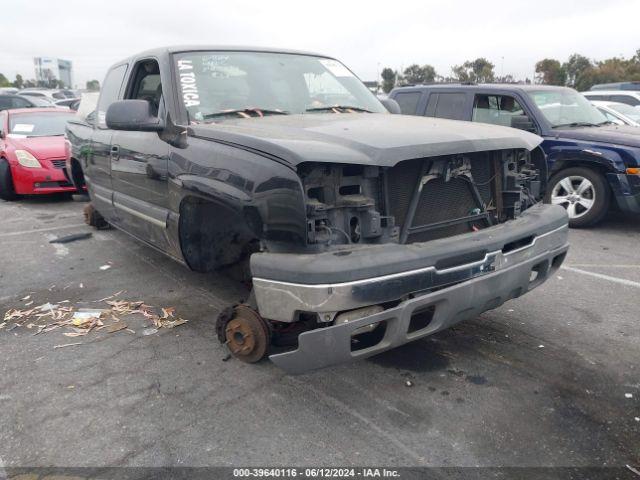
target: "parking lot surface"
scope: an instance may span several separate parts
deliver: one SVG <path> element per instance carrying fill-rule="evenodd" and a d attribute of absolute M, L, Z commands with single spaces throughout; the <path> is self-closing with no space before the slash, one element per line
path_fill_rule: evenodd
<path fill-rule="evenodd" d="M 26 296 L 37 306 L 45 303 L 105 307 L 99 300 L 124 290 L 117 298 L 142 301 L 156 307 L 173 307 L 188 323 L 145 336 L 145 319 L 127 321 L 130 329 L 109 334 L 102 331 L 75 338 L 63 337 L 63 328 L 35 335 L 34 329 L 8 323 L 0 331 L 0 466 L 177 466 L 244 465 L 619 466 L 640 464 L 640 259 L 638 249 L 640 218 L 614 216 L 597 228 L 570 232 L 571 249 L 564 268 L 537 290 L 451 329 L 364 361 L 299 376 L 288 376 L 268 361 L 249 366 L 227 356 L 215 336 L 214 322 L 218 311 L 248 294 L 243 286 L 222 275 L 198 275 L 117 230 L 94 231 L 91 238 L 65 244 L 49 244 L 50 239 L 91 230 L 81 222 L 83 204 L 62 199 L 25 199 L 0 205 L 0 313 L 24 306 Z"/>

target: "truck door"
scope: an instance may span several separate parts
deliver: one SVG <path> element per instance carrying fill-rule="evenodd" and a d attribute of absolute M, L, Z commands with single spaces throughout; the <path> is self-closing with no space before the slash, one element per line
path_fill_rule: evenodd
<path fill-rule="evenodd" d="M 170 148 L 169 144 L 162 140 L 158 132 L 149 132 L 116 130 L 111 139 L 111 171 L 114 193 L 114 205 L 116 209 L 120 227 L 142 240 L 162 249 L 166 250 L 168 246 L 167 232 L 168 202 L 168 159 Z M 146 59 L 137 62 L 134 66 L 123 98 L 149 101 L 153 113 L 161 117 L 165 116 L 161 77 L 157 60 L 153 59 Z"/>
<path fill-rule="evenodd" d="M 113 191 L 111 175 L 111 138 L 114 132 L 108 129 L 105 122 L 106 112 L 110 104 L 118 100 L 127 69 L 127 64 L 122 64 L 112 68 L 106 75 L 98 102 L 95 123 L 90 142 L 90 147 L 86 157 L 86 165 L 84 170 L 85 178 L 91 199 L 95 207 L 109 223 L 117 223 L 116 213 L 113 204 Z"/>

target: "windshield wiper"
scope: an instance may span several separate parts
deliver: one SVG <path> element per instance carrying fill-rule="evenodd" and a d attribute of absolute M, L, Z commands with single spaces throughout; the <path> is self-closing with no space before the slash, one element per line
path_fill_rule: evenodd
<path fill-rule="evenodd" d="M 345 105 L 335 105 L 333 106 L 318 107 L 310 108 L 305 110 L 306 112 L 323 111 L 333 111 L 336 113 L 344 113 L 340 110 L 350 111 L 349 110 L 357 112 L 373 113 L 371 111 L 360 107 Z"/>
<path fill-rule="evenodd" d="M 570 122 L 572 123 L 561 124 L 553 126 L 552 128 L 575 127 L 595 127 L 600 125 L 602 124 L 597 124 L 589 122 Z"/>
<path fill-rule="evenodd" d="M 262 117 L 266 115 L 287 115 L 291 113 L 281 110 L 268 109 L 256 108 L 248 108 L 224 110 L 203 115 L 203 119 L 207 119 L 225 116 L 236 115 L 241 117 L 248 118 L 253 116 Z"/>

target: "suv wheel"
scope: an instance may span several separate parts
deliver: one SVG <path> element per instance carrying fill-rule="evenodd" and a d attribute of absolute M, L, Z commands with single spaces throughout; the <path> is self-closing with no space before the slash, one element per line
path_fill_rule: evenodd
<path fill-rule="evenodd" d="M 15 192 L 12 177 L 11 170 L 8 161 L 5 159 L 0 159 L 0 199 L 8 201 L 16 199 L 18 196 Z"/>
<path fill-rule="evenodd" d="M 609 189 L 605 179 L 602 175 L 591 169 L 582 167 L 575 167 L 560 171 L 551 177 L 545 198 L 546 202 L 563 206 L 567 211 L 569 218 L 569 226 L 573 228 L 587 227 L 595 224 L 601 220 L 607 212 L 609 207 L 610 195 Z"/>

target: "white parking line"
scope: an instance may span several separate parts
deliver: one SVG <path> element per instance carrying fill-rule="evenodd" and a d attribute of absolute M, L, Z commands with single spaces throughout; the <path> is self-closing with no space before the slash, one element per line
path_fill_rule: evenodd
<path fill-rule="evenodd" d="M 572 267 L 566 266 L 561 266 L 562 269 L 586 275 L 620 284 L 637 288 L 640 288 L 640 282 L 637 282 L 625 279 L 588 271 Z"/>
<path fill-rule="evenodd" d="M 0 238 L 6 237 L 23 235 L 28 234 L 53 231 L 64 229 L 81 227 L 82 226 L 86 226 L 85 222 L 80 224 L 66 225 L 46 228 L 36 229 L 21 231 L 5 233 L 0 234 Z"/>

